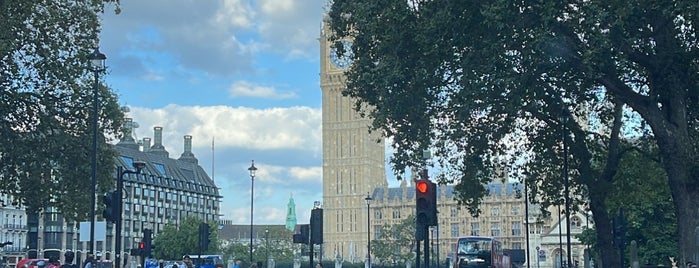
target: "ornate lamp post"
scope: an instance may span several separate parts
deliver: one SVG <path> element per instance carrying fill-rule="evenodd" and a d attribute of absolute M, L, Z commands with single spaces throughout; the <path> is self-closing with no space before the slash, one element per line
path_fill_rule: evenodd
<path fill-rule="evenodd" d="M 86 57 L 90 62 L 89 70 L 93 72 L 94 76 L 94 83 L 93 88 L 94 92 L 93 103 L 93 116 L 92 120 L 93 126 L 92 154 L 91 169 L 91 192 L 90 211 L 89 215 L 90 219 L 90 238 L 89 253 L 93 255 L 94 251 L 95 237 L 94 238 L 95 229 L 95 220 L 96 198 L 96 176 L 97 154 L 98 122 L 98 115 L 99 105 L 98 101 L 99 91 L 99 75 L 106 70 L 105 65 L 106 56 L 98 50 L 100 49 L 95 47 L 95 50 Z"/>
<path fill-rule="evenodd" d="M 269 231 L 267 227 L 265 230 L 265 244 L 266 242 L 265 251 L 266 263 L 265 268 L 268 268 L 269 266 Z"/>
<path fill-rule="evenodd" d="M 370 238 L 370 234 L 371 230 L 370 225 L 370 206 L 372 199 L 368 192 L 365 198 L 366 203 L 367 207 L 367 268 L 371 268 L 371 255 Z"/>
<path fill-rule="evenodd" d="M 257 169 L 254 165 L 254 160 L 251 160 L 251 165 L 248 169 L 250 173 L 251 183 L 251 195 L 250 216 L 250 244 L 249 257 L 250 265 L 254 264 L 253 263 L 253 223 L 254 207 L 253 203 L 254 191 L 254 182 L 255 174 Z"/>

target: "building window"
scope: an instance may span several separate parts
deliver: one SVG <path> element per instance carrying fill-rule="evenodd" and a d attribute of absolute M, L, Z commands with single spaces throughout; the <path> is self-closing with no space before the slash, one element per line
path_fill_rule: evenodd
<path fill-rule="evenodd" d="M 512 249 L 522 249 L 522 243 L 520 242 L 513 242 L 512 245 Z"/>
<path fill-rule="evenodd" d="M 460 236 L 459 229 L 459 224 L 457 223 L 451 223 L 450 228 L 451 237 L 458 237 Z"/>
<path fill-rule="evenodd" d="M 521 228 L 521 223 L 519 222 L 513 222 L 512 225 L 512 235 L 515 236 L 521 236 L 522 233 Z"/>
<path fill-rule="evenodd" d="M 491 222 L 491 236 L 495 237 L 499 237 L 500 235 L 500 227 L 499 222 Z"/>
<path fill-rule="evenodd" d="M 458 212 L 457 208 L 451 208 L 450 211 L 450 216 L 453 217 L 458 217 Z"/>
<path fill-rule="evenodd" d="M 480 236 L 479 222 L 472 222 L 471 225 L 471 231 L 470 235 L 475 236 Z"/>
<path fill-rule="evenodd" d="M 575 216 L 574 216 L 572 217 L 571 218 L 571 228 L 573 229 L 577 229 L 581 228 L 581 221 L 579 217 Z"/>
<path fill-rule="evenodd" d="M 520 215 L 520 207 L 518 206 L 514 206 L 512 209 L 512 214 L 515 216 Z"/>
<path fill-rule="evenodd" d="M 495 207 L 491 208 L 491 216 L 499 216 L 499 209 L 498 207 Z"/>
<path fill-rule="evenodd" d="M 401 210 L 393 210 L 393 214 L 392 212 L 393 219 L 399 219 L 401 218 L 400 211 Z"/>
<path fill-rule="evenodd" d="M 380 209 L 375 209 L 374 212 L 374 218 L 378 220 L 382 219 L 382 214 Z"/>

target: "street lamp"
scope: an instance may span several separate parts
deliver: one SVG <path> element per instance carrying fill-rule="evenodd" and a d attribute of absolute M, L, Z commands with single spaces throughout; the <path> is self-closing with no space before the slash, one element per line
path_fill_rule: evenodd
<path fill-rule="evenodd" d="M 265 253 L 266 261 L 265 259 L 266 264 L 265 266 L 266 268 L 269 267 L 269 231 L 267 227 L 265 230 L 265 242 L 266 244 L 265 249 Z"/>
<path fill-rule="evenodd" d="M 118 168 L 118 177 L 116 191 L 116 200 L 115 204 L 117 212 L 116 211 L 115 234 L 116 232 L 115 241 L 115 260 L 116 268 L 121 267 L 121 243 L 122 217 L 121 217 L 123 209 L 122 200 L 123 202 L 123 196 L 122 196 L 124 176 L 126 174 L 139 174 L 146 164 L 145 162 L 137 161 L 133 161 L 132 166 L 137 170 L 125 170 L 120 165 Z"/>
<path fill-rule="evenodd" d="M 250 174 L 251 182 L 251 195 L 250 216 L 250 248 L 249 257 L 250 265 L 254 264 L 253 263 L 253 222 L 254 208 L 253 204 L 254 190 L 254 182 L 255 174 L 257 169 L 254 164 L 254 160 L 251 160 L 251 165 L 248 169 Z"/>
<path fill-rule="evenodd" d="M 564 114 L 561 119 L 562 123 L 563 160 L 564 192 L 565 190 L 565 206 L 566 228 L 567 250 L 567 264 L 569 267 L 572 263 L 571 252 L 571 237 L 570 230 L 571 226 L 570 219 L 570 199 L 568 165 L 568 159 L 567 136 L 567 129 L 566 125 L 567 121 L 567 115 Z"/>
<path fill-rule="evenodd" d="M 92 151 L 91 174 L 91 192 L 90 211 L 89 215 L 90 219 L 90 238 L 89 253 L 93 255 L 94 251 L 95 237 L 94 238 L 95 228 L 96 193 L 96 176 L 97 154 L 98 120 L 98 107 L 99 109 L 98 101 L 99 91 L 98 87 L 99 81 L 99 74 L 106 70 L 105 65 L 106 56 L 100 52 L 97 46 L 94 51 L 87 56 L 87 58 L 90 62 L 89 70 L 93 72 L 94 76 L 94 82 L 93 89 L 94 93 L 93 104 L 93 130 Z"/>
<path fill-rule="evenodd" d="M 371 268 L 371 257 L 370 236 L 370 210 L 370 206 L 372 199 L 368 192 L 365 198 L 366 203 L 367 207 L 367 268 Z"/>

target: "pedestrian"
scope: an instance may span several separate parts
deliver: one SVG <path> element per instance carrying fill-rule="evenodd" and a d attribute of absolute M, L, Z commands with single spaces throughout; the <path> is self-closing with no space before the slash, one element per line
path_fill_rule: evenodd
<path fill-rule="evenodd" d="M 234 268 L 241 268 L 241 261 L 239 260 L 237 261 L 236 261 L 233 267 Z"/>
<path fill-rule="evenodd" d="M 193 268 L 194 266 L 191 259 L 189 255 L 185 255 L 183 259 L 183 261 L 185 268 Z"/>
<path fill-rule="evenodd" d="M 251 263 L 253 264 L 249 267 L 252 268 L 257 268 L 258 267 L 256 263 Z"/>
<path fill-rule="evenodd" d="M 323 268 L 323 266 L 322 262 L 318 262 L 316 265 L 316 268 Z"/>
<path fill-rule="evenodd" d="M 85 260 L 85 262 L 83 266 L 83 268 L 92 268 L 93 266 L 94 259 L 94 255 L 90 254 L 88 254 Z"/>
<path fill-rule="evenodd" d="M 61 265 L 60 268 L 77 268 L 75 264 L 73 264 L 75 254 L 71 251 L 67 251 L 64 255 L 64 260 L 65 258 L 64 264 Z"/>

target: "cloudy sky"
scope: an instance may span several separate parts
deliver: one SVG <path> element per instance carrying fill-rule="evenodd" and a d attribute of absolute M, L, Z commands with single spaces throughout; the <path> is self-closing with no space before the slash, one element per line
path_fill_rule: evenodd
<path fill-rule="evenodd" d="M 193 151 L 200 164 L 214 179 L 224 197 L 221 211 L 225 219 L 241 224 L 250 224 L 250 177 L 247 169 L 253 159 L 258 168 L 254 192 L 255 224 L 281 224 L 285 222 L 287 201 L 292 194 L 296 202 L 299 223 L 307 223 L 314 200 L 322 200 L 321 109 L 321 94 L 319 86 L 319 36 L 324 0 L 213 0 L 205 1 L 183 0 L 121 0 L 121 13 L 115 16 L 113 7 L 106 9 L 99 49 L 107 56 L 108 73 L 105 80 L 119 96 L 121 104 L 130 107 L 128 115 L 141 126 L 136 130 L 136 138 L 153 137 L 153 126 L 162 126 L 164 144 L 171 157 L 178 158 L 183 151 L 183 135 L 193 135 Z"/>

